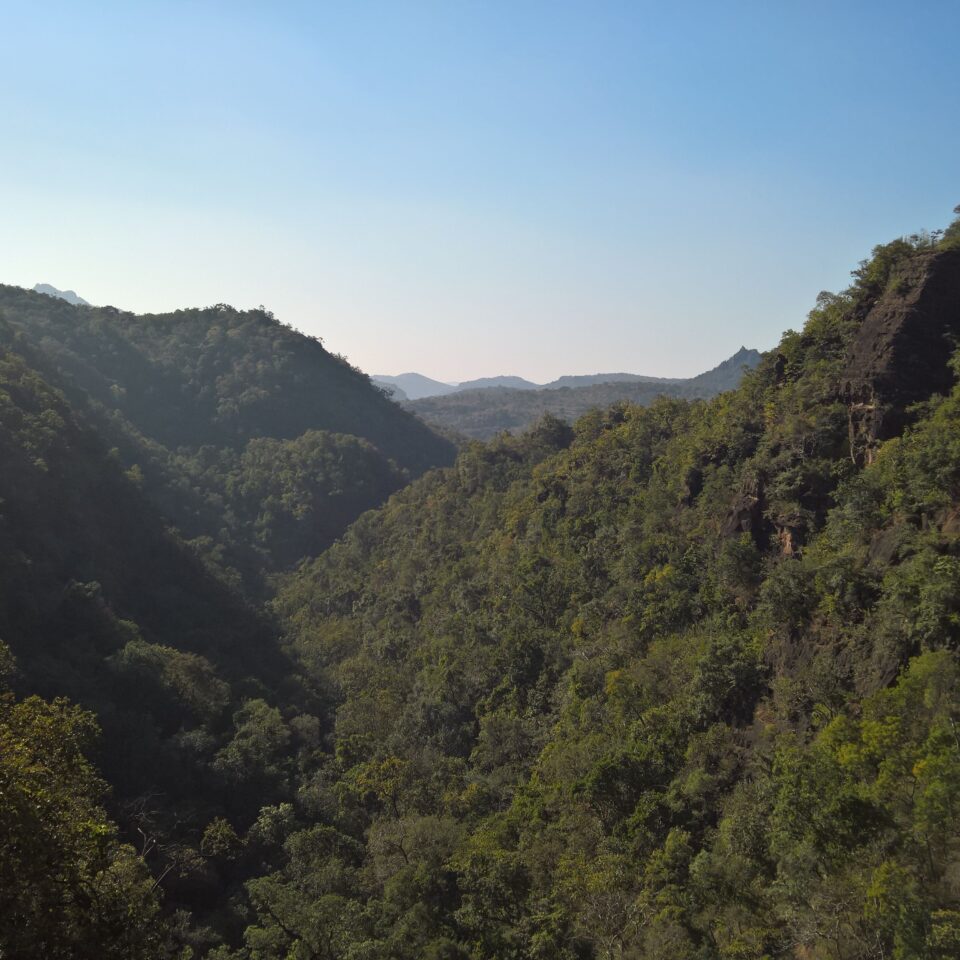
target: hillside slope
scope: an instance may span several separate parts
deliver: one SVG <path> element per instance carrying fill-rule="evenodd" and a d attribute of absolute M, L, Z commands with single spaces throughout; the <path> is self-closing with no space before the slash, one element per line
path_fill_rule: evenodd
<path fill-rule="evenodd" d="M 158 315 L 135 315 L 108 307 L 83 309 L 15 287 L 0 286 L 0 314 L 61 377 L 107 407 L 117 411 L 145 436 L 169 446 L 238 446 L 253 437 L 295 438 L 310 428 L 365 438 L 407 470 L 416 473 L 450 457 L 449 447 L 412 417 L 384 399 L 382 392 L 372 387 L 368 377 L 328 351 L 317 341 L 282 325 L 263 309 L 243 312 L 225 305 Z"/>
<path fill-rule="evenodd" d="M 0 353 L 0 599 L 0 635 L 16 659 L 15 686 L 19 693 L 68 698 L 93 712 L 104 734 L 95 758 L 112 789 L 111 811 L 159 875 L 166 873 L 168 905 L 192 898 L 213 882 L 195 850 L 205 825 L 217 815 L 249 815 L 281 788 L 252 762 L 235 769 L 227 762 L 234 740 L 245 735 L 240 721 L 254 707 L 271 715 L 266 700 L 280 699 L 289 710 L 297 701 L 296 670 L 277 644 L 277 629 L 268 617 L 211 573 L 190 549 L 169 532 L 165 522 L 93 430 L 19 356 L 3 349 Z"/>

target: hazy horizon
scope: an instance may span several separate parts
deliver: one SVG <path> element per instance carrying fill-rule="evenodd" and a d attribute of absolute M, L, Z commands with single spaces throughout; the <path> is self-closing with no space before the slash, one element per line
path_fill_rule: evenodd
<path fill-rule="evenodd" d="M 410 369 L 397 372 L 360 368 L 371 377 L 389 377 L 394 379 L 410 375 L 421 376 L 447 386 L 456 387 L 464 383 L 479 379 L 495 379 L 503 377 L 517 376 L 535 383 L 547 384 L 564 376 L 572 376 L 627 373 L 652 376 L 656 377 L 661 375 L 654 373 L 650 374 L 640 370 L 614 369 L 606 370 L 587 370 L 561 373 L 547 380 L 539 381 L 515 371 L 505 371 L 483 374 L 457 381 L 425 373 L 421 370 Z M 51 284 L 44 281 L 39 281 L 34 285 L 28 287 L 21 285 L 24 289 L 31 289 L 41 286 L 49 286 L 61 293 L 70 293 L 82 297 L 79 292 L 71 288 L 58 287 L 57 284 Z M 708 370 L 733 356 L 741 348 L 737 348 L 719 359 L 706 370 Z M 119 304 L 108 303 L 102 304 L 96 304 L 88 303 L 87 305 L 95 307 L 104 306 L 110 306 L 124 310 L 128 309 Z M 158 311 L 141 311 L 136 315 L 147 315 Z M 324 344 L 335 353 L 339 352 L 329 344 Z M 185 305 L 183 309 L 186 309 L 200 305 Z M 691 376 L 706 372 L 701 370 Z M 740 347 L 751 349 L 747 344 Z M 270 309 L 265 305 L 258 305 L 258 309 L 262 306 Z M 47 293 L 41 290 L 36 292 Z"/>
<path fill-rule="evenodd" d="M 415 371 L 447 383 L 510 373 L 543 383 L 565 374 L 624 371 L 672 378 L 696 375 L 730 356 L 741 345 L 768 350 L 786 328 L 800 326 L 820 289 L 840 289 L 877 240 L 944 225 L 960 196 L 955 167 L 958 78 L 952 67 L 960 10 L 952 3 L 813 5 L 789 11 L 758 3 L 694 4 L 676 10 L 631 3 L 348 5 L 53 3 L 7 11 L 0 97 L 10 132 L 0 165 L 6 228 L 0 234 L 0 281 L 30 287 L 40 281 L 142 314 L 227 301 L 239 307 L 262 305 L 371 374 Z"/>

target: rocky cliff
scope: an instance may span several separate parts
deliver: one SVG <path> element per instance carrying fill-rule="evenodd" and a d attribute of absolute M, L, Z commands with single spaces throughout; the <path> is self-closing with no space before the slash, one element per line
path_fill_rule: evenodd
<path fill-rule="evenodd" d="M 948 362 L 960 337 L 960 248 L 919 253 L 898 265 L 885 290 L 869 310 L 850 348 L 839 392 L 849 407 L 851 454 L 856 462 L 870 462 L 877 442 L 898 434 L 909 420 L 908 407 L 934 394 L 949 391 L 954 379 Z"/>

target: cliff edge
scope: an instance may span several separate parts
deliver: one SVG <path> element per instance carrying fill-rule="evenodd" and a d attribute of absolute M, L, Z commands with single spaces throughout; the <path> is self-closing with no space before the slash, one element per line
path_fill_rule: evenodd
<path fill-rule="evenodd" d="M 960 337 L 960 248 L 919 253 L 896 266 L 885 291 L 871 307 L 849 349 L 839 392 L 849 408 L 851 456 L 858 463 L 870 462 L 877 443 L 900 433 L 909 420 L 908 407 L 934 394 L 949 391 L 955 378 L 948 363 Z"/>

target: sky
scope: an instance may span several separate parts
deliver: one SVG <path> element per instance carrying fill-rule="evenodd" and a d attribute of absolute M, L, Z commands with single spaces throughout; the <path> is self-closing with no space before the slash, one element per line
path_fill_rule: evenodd
<path fill-rule="evenodd" d="M 662 376 L 695 375 L 745 346 L 766 349 L 803 322 L 820 289 L 839 290 L 875 244 L 949 222 L 960 199 L 960 2 L 642 2 L 498 0 L 287 2 L 0 2 L 0 283 L 70 287 L 92 302 L 148 313 L 225 302 L 243 308 L 262 305 L 370 373 L 418 371 L 446 382 L 509 373 L 543 382 L 564 374 L 623 371 Z"/>

